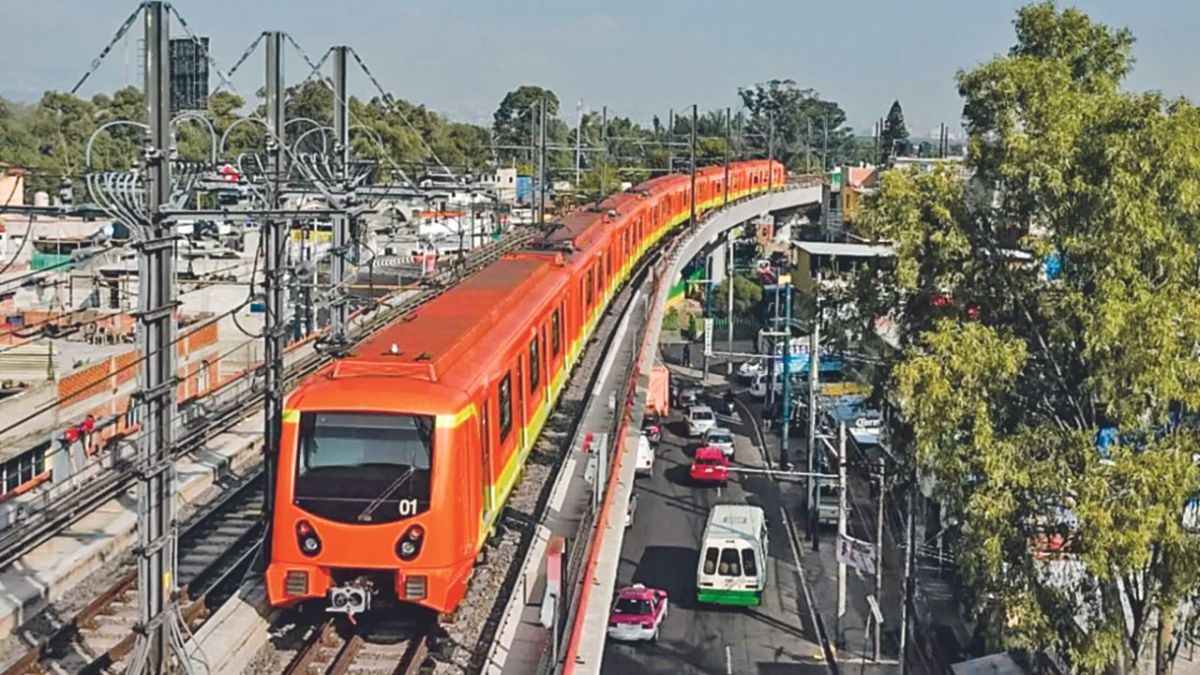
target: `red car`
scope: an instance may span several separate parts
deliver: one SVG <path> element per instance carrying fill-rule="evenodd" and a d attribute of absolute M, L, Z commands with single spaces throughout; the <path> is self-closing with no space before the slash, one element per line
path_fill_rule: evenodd
<path fill-rule="evenodd" d="M 730 477 L 729 460 L 720 448 L 709 446 L 704 446 L 696 450 L 690 471 L 691 478 L 695 481 L 703 483 L 726 483 Z"/>
<path fill-rule="evenodd" d="M 608 629 L 608 637 L 619 640 L 636 641 L 646 640 L 654 641 L 658 638 L 662 623 L 668 612 L 668 595 L 666 591 L 648 588 L 641 584 L 635 584 L 619 591 L 610 618 Z"/>

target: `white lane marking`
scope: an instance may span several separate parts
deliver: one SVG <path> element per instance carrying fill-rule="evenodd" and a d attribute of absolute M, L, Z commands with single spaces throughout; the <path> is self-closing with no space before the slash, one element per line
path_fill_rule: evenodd
<path fill-rule="evenodd" d="M 725 645 L 726 667 L 726 671 L 727 675 L 732 675 L 733 672 L 732 667 L 732 663 L 731 650 L 729 645 Z"/>
<path fill-rule="evenodd" d="M 576 459 L 572 457 L 568 459 L 566 464 L 560 474 L 558 481 L 553 490 L 550 500 L 550 508 L 555 512 L 560 512 L 562 508 L 570 485 L 574 478 L 574 472 L 576 464 Z"/>

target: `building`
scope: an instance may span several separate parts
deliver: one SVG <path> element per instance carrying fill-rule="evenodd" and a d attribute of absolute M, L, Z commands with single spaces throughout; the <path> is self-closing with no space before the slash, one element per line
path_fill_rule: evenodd
<path fill-rule="evenodd" d="M 16 207 L 25 206 L 24 194 L 25 190 L 25 169 L 14 167 L 0 162 L 0 206 Z"/>
<path fill-rule="evenodd" d="M 499 168 L 494 173 L 481 175 L 479 183 L 494 195 L 495 200 L 499 203 L 511 205 L 515 204 L 517 199 L 517 168 Z"/>
<path fill-rule="evenodd" d="M 880 258 L 891 257 L 895 254 L 891 245 L 851 243 L 797 241 L 792 243 L 791 259 L 793 284 L 804 293 L 812 295 L 818 291 L 818 277 L 820 277 L 820 288 L 824 289 L 847 284 L 851 273 L 858 266 Z"/>

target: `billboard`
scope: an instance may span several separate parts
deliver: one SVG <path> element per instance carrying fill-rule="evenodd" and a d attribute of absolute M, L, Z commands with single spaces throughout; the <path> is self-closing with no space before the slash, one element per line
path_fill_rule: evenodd
<path fill-rule="evenodd" d="M 170 68 L 170 107 L 172 115 L 185 111 L 196 110 L 203 110 L 207 109 L 209 86 L 208 37 L 201 37 L 194 40 L 190 38 L 171 39 L 169 48 Z"/>

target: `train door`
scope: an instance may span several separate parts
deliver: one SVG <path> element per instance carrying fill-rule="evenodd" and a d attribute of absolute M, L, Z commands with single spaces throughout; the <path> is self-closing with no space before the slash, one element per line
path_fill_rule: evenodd
<path fill-rule="evenodd" d="M 480 419 L 480 446 L 482 470 L 483 523 L 490 522 L 494 506 L 494 496 L 492 458 L 492 443 L 490 417 L 490 399 L 485 399 L 482 404 Z"/>
<path fill-rule="evenodd" d="M 523 452 L 528 446 L 529 440 L 527 437 L 527 413 L 525 404 L 526 400 L 525 391 L 525 366 L 523 357 L 518 357 L 517 364 L 516 402 L 519 414 L 519 421 L 521 426 L 518 438 L 520 444 L 517 449 L 518 453 Z"/>

